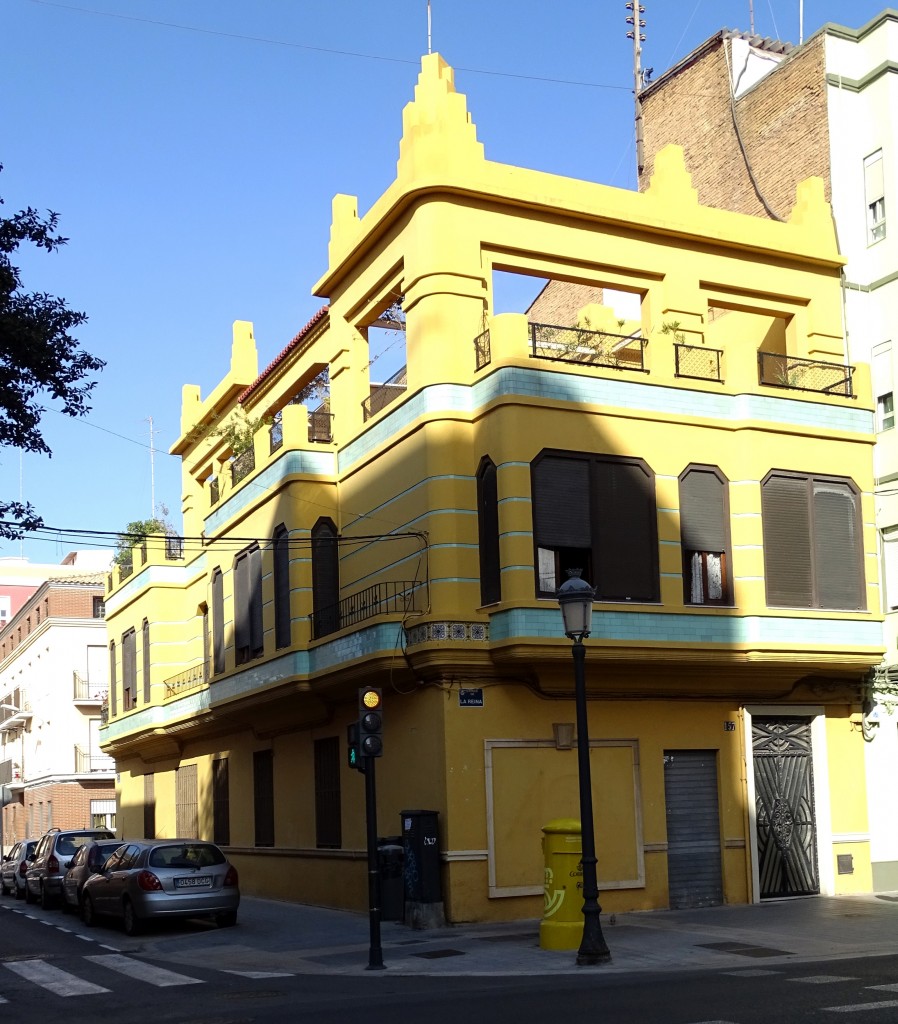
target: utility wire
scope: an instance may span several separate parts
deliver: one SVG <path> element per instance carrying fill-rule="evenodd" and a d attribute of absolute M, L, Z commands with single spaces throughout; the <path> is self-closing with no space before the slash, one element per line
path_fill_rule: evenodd
<path fill-rule="evenodd" d="M 29 0 L 34 4 L 102 17 L 110 18 L 220 37 L 299 49 L 326 54 L 418 66 L 420 61 L 357 51 L 344 50 L 219 30 L 91 9 L 57 2 L 53 0 Z M 455 66 L 456 70 L 476 74 L 580 87 L 629 92 L 629 87 L 592 82 L 529 75 L 478 68 Z"/>

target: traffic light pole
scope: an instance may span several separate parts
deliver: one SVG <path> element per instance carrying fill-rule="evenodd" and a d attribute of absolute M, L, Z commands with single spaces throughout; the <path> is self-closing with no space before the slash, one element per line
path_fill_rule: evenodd
<path fill-rule="evenodd" d="M 365 781 L 368 871 L 369 915 L 370 938 L 368 970 L 385 970 L 381 941 L 381 881 L 378 861 L 375 770 L 376 757 L 363 757 Z"/>

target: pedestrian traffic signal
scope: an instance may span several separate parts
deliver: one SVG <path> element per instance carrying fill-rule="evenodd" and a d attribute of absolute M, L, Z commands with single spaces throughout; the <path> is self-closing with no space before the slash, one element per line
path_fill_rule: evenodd
<path fill-rule="evenodd" d="M 347 748 L 348 764 L 351 769 L 363 770 L 359 746 L 359 727 L 357 722 L 352 722 L 347 727 Z"/>
<path fill-rule="evenodd" d="M 372 687 L 364 687 L 359 692 L 358 748 L 361 757 L 381 757 L 383 751 L 382 690 Z"/>

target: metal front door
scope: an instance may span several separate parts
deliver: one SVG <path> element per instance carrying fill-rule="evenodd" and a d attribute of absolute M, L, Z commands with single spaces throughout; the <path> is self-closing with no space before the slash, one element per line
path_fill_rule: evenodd
<path fill-rule="evenodd" d="M 721 843 L 718 802 L 717 757 L 714 750 L 670 750 L 664 752 L 669 902 L 671 910 L 722 904 Z"/>
<path fill-rule="evenodd" d="M 761 898 L 818 894 L 819 888 L 810 719 L 797 717 L 753 717 L 752 722 L 759 882 Z"/>

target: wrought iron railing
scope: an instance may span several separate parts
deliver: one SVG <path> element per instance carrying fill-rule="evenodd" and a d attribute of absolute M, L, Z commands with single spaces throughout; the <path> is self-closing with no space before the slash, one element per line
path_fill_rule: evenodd
<path fill-rule="evenodd" d="M 94 754 L 79 745 L 75 745 L 74 749 L 75 755 L 75 774 L 85 774 L 95 772 L 110 772 L 115 770 L 115 760 L 107 755 L 101 754 Z"/>
<path fill-rule="evenodd" d="M 647 372 L 644 363 L 644 348 L 647 343 L 646 339 L 629 335 L 621 335 L 575 327 L 530 323 L 531 357 L 557 361 Z"/>
<path fill-rule="evenodd" d="M 397 399 L 407 390 L 407 367 L 404 366 L 386 381 L 382 384 L 372 386 L 368 397 L 362 402 L 363 412 L 363 419 L 366 421 Z"/>
<path fill-rule="evenodd" d="M 11 759 L 7 759 L 7 760 L 0 762 L 0 785 L 8 785 L 12 783 L 13 779 L 13 763 Z"/>
<path fill-rule="evenodd" d="M 683 344 L 674 344 L 675 358 L 675 373 L 677 377 L 717 381 L 722 382 L 721 363 L 721 350 L 699 346 Z"/>
<path fill-rule="evenodd" d="M 850 397 L 855 397 L 853 390 L 853 366 L 839 363 L 795 357 L 784 354 L 758 351 L 759 384 L 775 387 Z"/>
<path fill-rule="evenodd" d="M 133 563 L 132 561 L 124 562 L 119 564 L 119 574 L 121 581 L 131 576 L 134 570 Z"/>
<path fill-rule="evenodd" d="M 474 339 L 475 355 L 475 366 L 478 371 L 489 364 L 491 360 L 490 339 L 490 331 L 486 330 Z"/>
<path fill-rule="evenodd" d="M 210 499 L 210 504 L 213 505 L 219 501 L 220 493 L 219 482 L 217 477 L 212 477 L 209 479 Z"/>
<path fill-rule="evenodd" d="M 274 416 L 269 429 L 270 445 L 270 453 L 277 451 L 283 444 L 283 429 L 282 414 L 279 410 Z"/>
<path fill-rule="evenodd" d="M 178 560 L 184 557 L 184 542 L 182 537 L 171 534 L 167 534 L 165 544 L 165 556 L 167 560 Z"/>
<path fill-rule="evenodd" d="M 73 699 L 77 701 L 101 701 L 107 696 L 107 691 L 105 683 L 101 685 L 95 683 L 91 683 L 89 679 L 83 679 L 77 671 L 73 671 Z"/>
<path fill-rule="evenodd" d="M 100 711 L 100 720 L 101 724 L 105 725 L 108 721 L 109 717 L 109 710 L 108 697 L 101 706 Z"/>
<path fill-rule="evenodd" d="M 253 448 L 249 448 L 244 451 L 232 459 L 231 464 L 232 481 L 235 485 L 251 473 L 255 467 L 255 454 Z"/>
<path fill-rule="evenodd" d="M 199 688 L 205 685 L 208 679 L 207 664 L 203 662 L 164 680 L 164 698 L 174 697 Z"/>
<path fill-rule="evenodd" d="M 418 611 L 418 595 L 423 592 L 424 584 L 418 581 L 387 581 L 370 586 L 331 605 L 314 612 L 312 616 L 313 638 L 317 639 L 351 625 L 357 624 L 379 615 Z"/>
<path fill-rule="evenodd" d="M 320 408 L 309 412 L 308 417 L 308 441 L 314 443 L 331 443 L 333 439 L 333 414 L 325 408 Z"/>

